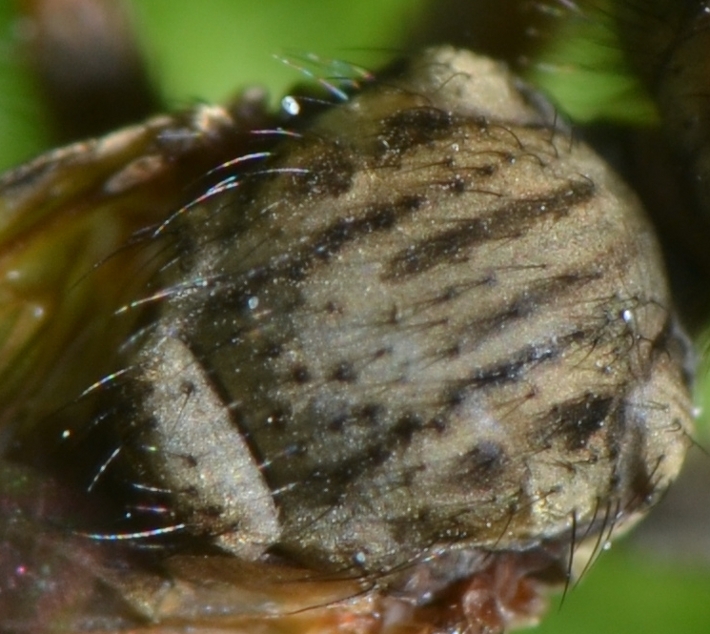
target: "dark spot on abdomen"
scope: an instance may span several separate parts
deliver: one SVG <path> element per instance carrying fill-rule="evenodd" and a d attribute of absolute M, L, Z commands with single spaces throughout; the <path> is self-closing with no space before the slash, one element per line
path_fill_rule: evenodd
<path fill-rule="evenodd" d="M 494 240 L 521 237 L 539 223 L 551 218 L 558 219 L 569 214 L 573 208 L 591 199 L 594 193 L 594 185 L 587 181 L 580 181 L 550 192 L 547 196 L 512 201 L 483 213 L 478 217 L 460 220 L 453 229 L 446 229 L 418 241 L 395 254 L 389 261 L 383 275 L 384 280 L 398 281 L 411 276 L 423 273 L 439 265 L 461 263 L 467 261 L 471 248 Z"/>
<path fill-rule="evenodd" d="M 604 427 L 605 423 L 609 417 L 616 400 L 613 396 L 605 394 L 603 395 L 588 393 L 579 398 L 556 406 L 548 413 L 549 424 L 544 424 L 543 428 L 551 429 L 550 436 L 562 435 L 567 451 L 577 451 L 586 448 L 592 436 Z"/>
<path fill-rule="evenodd" d="M 396 164 L 402 153 L 421 145 L 429 143 L 449 136 L 452 128 L 455 124 L 455 119 L 451 114 L 438 108 L 430 107 L 419 107 L 400 111 L 382 120 L 379 133 L 377 138 L 381 165 Z"/>
<path fill-rule="evenodd" d="M 458 483 L 477 489 L 486 489 L 495 487 L 497 479 L 504 475 L 508 458 L 506 451 L 499 443 L 489 440 L 483 440 L 476 445 L 457 460 L 452 470 L 452 475 Z"/>
<path fill-rule="evenodd" d="M 299 167 L 304 172 L 294 177 L 295 192 L 304 196 L 327 196 L 338 197 L 350 190 L 356 168 L 349 158 L 351 154 L 343 148 L 336 142 L 325 142 L 316 144 L 311 153 Z"/>

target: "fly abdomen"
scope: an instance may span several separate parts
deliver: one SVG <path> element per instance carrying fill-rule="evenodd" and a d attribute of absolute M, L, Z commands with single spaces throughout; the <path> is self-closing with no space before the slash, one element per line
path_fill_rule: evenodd
<path fill-rule="evenodd" d="M 186 209 L 171 221 L 187 248 L 180 265 L 166 268 L 162 284 L 174 288 L 138 357 L 137 382 L 147 387 L 137 409 L 151 412 L 151 426 L 132 455 L 161 487 L 174 490 L 178 514 L 193 519 L 219 497 L 233 501 L 231 514 L 216 512 L 214 522 L 196 521 L 197 531 L 213 530 L 215 543 L 241 557 L 273 552 L 318 570 L 341 571 L 354 567 L 380 576 L 437 548 L 519 550 L 570 536 L 570 531 L 622 525 L 654 502 L 680 468 L 692 419 L 682 355 L 655 239 L 633 195 L 591 151 L 555 125 L 502 66 L 459 50 L 433 49 L 410 61 L 404 74 L 382 80 L 296 130 L 254 170 L 234 175 L 243 184 Z M 183 435 L 194 445 L 193 461 L 169 459 Z M 231 443 L 235 458 L 207 462 L 218 446 Z M 176 396 L 174 386 L 184 367 L 193 387 Z"/>

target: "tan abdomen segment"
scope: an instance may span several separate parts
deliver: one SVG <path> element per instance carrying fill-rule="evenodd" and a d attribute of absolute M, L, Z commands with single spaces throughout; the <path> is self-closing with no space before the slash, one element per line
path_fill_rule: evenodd
<path fill-rule="evenodd" d="M 517 549 L 621 525 L 653 504 L 681 467 L 691 423 L 684 344 L 675 324 L 657 245 L 633 195 L 592 152 L 552 122 L 552 116 L 499 65 L 463 52 L 437 48 L 413 60 L 398 78 L 382 80 L 319 118 L 255 171 L 242 175 L 243 189 L 188 210 L 174 222 L 187 246 L 181 268 L 166 272 L 166 285 L 183 284 L 164 308 L 155 334 L 141 355 L 144 383 L 166 381 L 159 341 L 179 337 L 213 383 L 208 399 L 220 396 L 241 445 L 247 445 L 275 501 L 280 537 L 264 548 L 319 570 L 361 570 L 381 575 L 438 548 Z M 230 526 L 246 541 L 247 518 L 215 514 L 214 525 L 223 546 Z M 151 444 L 158 447 L 174 422 L 163 419 L 153 390 Z M 178 510 L 189 514 L 206 502 L 198 487 L 178 496 Z M 228 472 L 230 461 L 207 463 L 197 447 L 190 467 Z M 181 477 L 162 466 L 157 477 L 165 483 Z"/>

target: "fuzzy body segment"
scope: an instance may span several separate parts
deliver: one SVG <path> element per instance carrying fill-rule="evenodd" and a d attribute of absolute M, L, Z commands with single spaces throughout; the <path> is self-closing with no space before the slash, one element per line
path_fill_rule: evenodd
<path fill-rule="evenodd" d="M 632 194 L 593 153 L 556 124 L 548 104 L 494 61 L 442 47 L 426 51 L 337 106 L 314 116 L 296 116 L 271 134 L 286 140 L 249 149 L 219 185 L 166 220 L 156 232 L 174 248 L 146 297 L 160 297 L 153 320 L 127 346 L 129 361 L 109 384 L 120 398 L 97 418 L 117 444 L 95 479 L 119 479 L 169 500 L 170 515 L 135 537 L 177 529 L 209 543 L 209 556 L 174 553 L 149 570 L 99 563 L 101 584 L 119 596 L 123 612 L 111 631 L 248 631 L 490 633 L 533 622 L 544 608 L 539 588 L 568 574 L 574 548 L 587 538 L 599 543 L 646 512 L 680 470 L 691 425 L 685 342 L 675 323 L 655 238 Z M 129 541 L 118 532 L 95 538 Z"/>
<path fill-rule="evenodd" d="M 312 121 L 257 166 L 238 175 L 242 186 L 187 209 L 169 222 L 183 248 L 180 265 L 166 268 L 162 282 L 175 290 L 164 304 L 124 391 L 135 404 L 124 453 L 151 485 L 173 491 L 177 513 L 195 533 L 208 534 L 219 548 L 253 562 L 272 555 L 319 572 L 375 579 L 379 589 L 412 587 L 414 564 L 452 552 L 523 551 L 615 529 L 644 512 L 674 478 L 682 462 L 691 423 L 683 340 L 677 333 L 656 242 L 632 194 L 592 152 L 552 125 L 544 103 L 494 62 L 450 49 L 433 49 L 409 61 L 403 73 L 372 86 Z M 486 568 L 478 557 L 462 558 L 441 587 Z M 232 449 L 213 451 L 206 439 L 231 435 Z M 417 588 L 410 600 L 424 603 L 432 590 Z M 192 422 L 187 411 L 214 412 Z"/>

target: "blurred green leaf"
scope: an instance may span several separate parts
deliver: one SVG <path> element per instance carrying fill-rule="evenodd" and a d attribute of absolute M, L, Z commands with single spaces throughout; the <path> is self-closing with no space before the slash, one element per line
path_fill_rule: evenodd
<path fill-rule="evenodd" d="M 338 0 L 274 0 L 258 3 L 248 0 L 212 0 L 206 4 L 188 1 L 141 0 L 134 2 L 138 23 L 154 74 L 160 81 L 169 103 L 179 104 L 191 99 L 223 101 L 237 88 L 250 84 L 266 85 L 276 97 L 290 84 L 300 79 L 295 71 L 274 59 L 274 55 L 313 53 L 326 57 L 349 60 L 362 64 L 379 63 L 400 46 L 406 33 L 405 25 L 415 19 L 421 2 L 416 0 L 360 0 L 353 2 Z"/>
<path fill-rule="evenodd" d="M 604 553 L 577 587 L 569 591 L 561 605 L 559 598 L 537 632 L 541 634 L 671 634 L 706 634 L 710 629 L 710 572 L 706 565 L 694 568 L 670 565 L 627 548 L 615 546 L 610 553 Z"/>
<path fill-rule="evenodd" d="M 15 19 L 12 2 L 1 2 L 0 7 L 0 171 L 27 159 L 45 149 L 49 139 L 44 110 L 23 65 L 19 46 L 24 24 Z"/>

